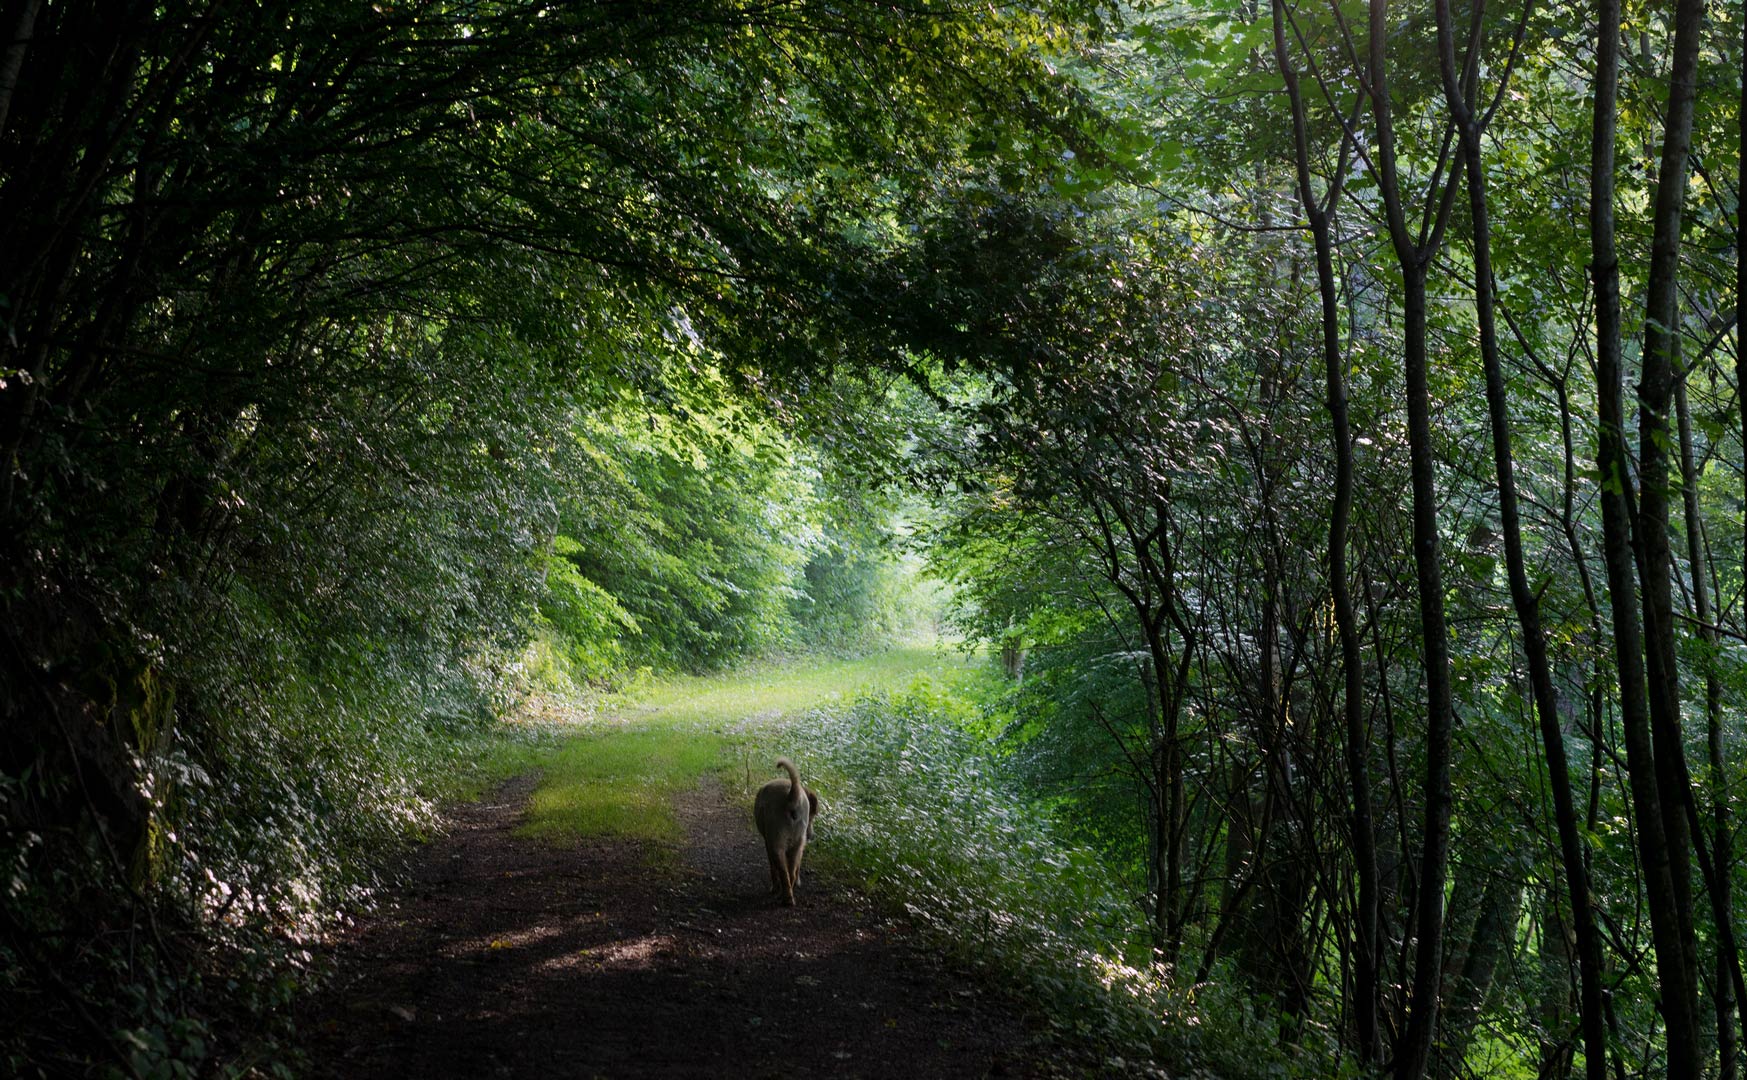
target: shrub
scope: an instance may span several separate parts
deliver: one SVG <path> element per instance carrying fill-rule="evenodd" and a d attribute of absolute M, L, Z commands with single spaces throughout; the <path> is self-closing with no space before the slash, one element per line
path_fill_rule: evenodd
<path fill-rule="evenodd" d="M 868 889 L 903 910 L 957 959 L 1022 986 L 1060 1032 L 1101 1045 L 1117 1056 L 1166 1061 L 1176 1070 L 1229 1077 L 1290 1075 L 1297 1068 L 1328 1076 L 1327 1060 L 1295 1047 L 1295 1065 L 1243 994 L 1220 983 L 1184 986 L 1169 968 L 1155 961 L 1142 899 L 1125 894 L 1118 875 L 1089 847 L 1071 842 L 982 739 L 964 730 L 977 714 L 976 706 L 921 680 L 904 694 L 863 698 L 845 707 L 814 711 L 798 719 L 787 738 L 810 748 L 812 769 L 832 808 L 819 825 L 824 852 L 848 866 Z"/>

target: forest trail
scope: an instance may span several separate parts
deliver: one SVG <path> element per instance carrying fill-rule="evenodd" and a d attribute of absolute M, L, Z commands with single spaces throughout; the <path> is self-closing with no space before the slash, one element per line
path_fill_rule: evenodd
<path fill-rule="evenodd" d="M 405 886 L 332 945 L 336 977 L 300 1020 L 312 1075 L 334 1077 L 920 1077 L 1061 1076 L 1076 1071 L 1042 1045 L 1020 1006 L 971 977 L 945 968 L 935 951 L 814 860 L 805 865 L 796 908 L 773 906 L 762 848 L 750 820 L 750 800 L 726 792 L 715 773 L 674 798 L 684 840 L 672 846 L 609 837 L 556 842 L 517 835 L 538 777 L 530 774 L 511 780 L 480 802 L 453 807 L 445 834 L 419 851 Z"/>

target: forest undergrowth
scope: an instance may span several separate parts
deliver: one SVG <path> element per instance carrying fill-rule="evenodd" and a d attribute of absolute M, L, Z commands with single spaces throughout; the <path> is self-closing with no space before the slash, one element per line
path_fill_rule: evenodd
<path fill-rule="evenodd" d="M 805 752 L 799 748 L 762 753 L 783 740 L 778 736 L 797 715 L 830 703 L 901 690 L 920 678 L 958 687 L 988 678 L 976 653 L 960 654 L 929 643 L 883 649 L 857 658 L 820 654 L 754 661 L 715 675 L 646 677 L 615 693 L 587 698 L 570 722 L 555 725 L 536 718 L 530 732 L 535 742 L 522 742 L 502 760 L 540 773 L 522 833 L 537 837 L 618 836 L 671 846 L 681 838 L 671 803 L 675 795 L 694 787 L 705 774 L 717 775 L 726 789 L 748 793 L 770 773 L 775 753 L 787 753 L 804 762 Z"/>
<path fill-rule="evenodd" d="M 801 713 L 773 741 L 802 748 L 832 806 L 818 851 L 882 901 L 907 915 L 946 955 L 1015 989 L 1068 1041 L 1096 1046 L 1109 1059 L 1167 1066 L 1174 1074 L 1231 1078 L 1341 1075 L 1332 1047 L 1289 1045 L 1276 1036 L 1257 1037 L 1279 1023 L 1223 980 L 1196 986 L 1158 956 L 1140 889 L 1057 817 L 1076 808 L 1029 792 L 1007 753 L 975 730 L 984 723 L 990 688 L 919 679 L 896 691 L 880 691 Z"/>
<path fill-rule="evenodd" d="M 893 648 L 860 658 L 810 657 L 755 664 L 714 676 L 656 678 L 591 704 L 592 717 L 556 730 L 555 741 L 522 760 L 540 773 L 522 833 L 552 840 L 604 835 L 645 841 L 658 862 L 671 856 L 681 838 L 673 800 L 709 774 L 744 799 L 771 773 L 776 755 L 791 756 L 827 805 L 807 858 L 837 869 L 918 928 L 945 955 L 1011 989 L 1050 1022 L 1059 1037 L 1129 1062 L 1167 1062 L 1184 1073 L 1231 1078 L 1338 1075 L 1332 1057 L 1290 1056 L 1271 1039 L 1259 1046 L 1253 1034 L 1272 1021 L 1221 985 L 1185 986 L 1156 957 L 1144 905 L 1108 859 L 1058 825 L 1053 807 L 1030 792 L 988 731 L 988 712 L 1010 688 L 987 652 L 945 644 Z"/>
<path fill-rule="evenodd" d="M 992 732 L 991 716 L 1012 688 L 989 653 L 945 644 L 888 649 L 857 659 L 806 657 L 749 665 L 720 675 L 654 678 L 589 704 L 589 717 L 549 729 L 548 743 L 518 760 L 541 774 L 522 833 L 551 840 L 602 835 L 643 841 L 658 863 L 670 860 L 681 838 L 673 800 L 709 775 L 743 799 L 770 775 L 776 755 L 790 756 L 827 804 L 807 859 L 833 867 L 918 928 L 941 953 L 1013 990 L 1064 1039 L 1133 1063 L 1166 1063 L 1183 1073 L 1231 1078 L 1340 1075 L 1336 1048 L 1255 1036 L 1278 1024 L 1223 978 L 1194 986 L 1156 955 L 1141 888 L 1057 817 L 1075 807 L 1040 797 Z"/>
<path fill-rule="evenodd" d="M 372 900 L 394 852 L 435 828 L 441 802 L 542 758 L 552 772 L 536 818 L 556 835 L 661 818 L 596 796 L 625 769 L 665 790 L 725 756 L 752 782 L 744 740 L 828 692 L 846 696 L 788 727 L 842 794 L 842 855 L 972 958 L 1029 979 L 1073 1027 L 1193 1063 L 1402 1079 L 1703 1080 L 1747 1077 L 1747 357 L 1740 348 L 1743 16 L 1740 0 L 1539 5 L 1523 0 L 791 3 L 594 4 L 405 2 L 0 0 L 0 848 L 0 1074 L 146 1077 L 274 1071 L 312 941 Z M 1000 657 L 1002 683 L 850 699 L 830 663 L 715 684 L 672 683 L 776 655 L 857 654 L 942 626 Z M 600 724 L 600 695 L 627 692 L 616 760 L 565 738 Z"/>

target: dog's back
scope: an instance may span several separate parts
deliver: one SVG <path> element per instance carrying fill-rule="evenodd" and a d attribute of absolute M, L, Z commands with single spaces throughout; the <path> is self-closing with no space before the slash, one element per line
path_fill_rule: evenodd
<path fill-rule="evenodd" d="M 786 758 L 780 758 L 776 765 L 789 775 L 786 779 L 772 779 L 762 786 L 755 797 L 754 814 L 757 827 L 764 839 L 771 866 L 773 889 L 787 904 L 792 905 L 802 854 L 809 835 L 815 799 L 802 785 L 794 765 Z"/>
<path fill-rule="evenodd" d="M 772 779 L 762 786 L 755 797 L 755 818 L 760 832 L 768 841 L 806 835 L 811 815 L 811 802 L 791 761 L 785 757 L 777 760 L 777 766 L 788 774 L 788 779 Z"/>

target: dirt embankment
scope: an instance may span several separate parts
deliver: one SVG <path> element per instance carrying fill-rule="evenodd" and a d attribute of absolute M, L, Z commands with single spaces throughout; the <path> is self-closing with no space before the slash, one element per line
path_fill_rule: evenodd
<path fill-rule="evenodd" d="M 524 777 L 480 803 L 455 808 L 448 833 L 419 852 L 409 886 L 331 946 L 338 977 L 302 1016 L 312 1075 L 328 1077 L 903 1077 L 1056 1076 L 1081 1073 L 1039 1040 L 1020 1006 L 946 966 L 903 925 L 881 916 L 865 898 L 826 875 L 804 871 L 795 909 L 770 904 L 768 870 L 747 808 L 730 804 L 713 784 L 682 797 L 678 808 L 688 839 L 677 855 L 611 839 L 558 846 L 513 835 L 533 781 Z"/>

